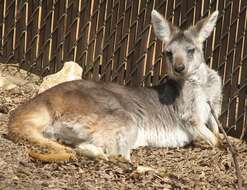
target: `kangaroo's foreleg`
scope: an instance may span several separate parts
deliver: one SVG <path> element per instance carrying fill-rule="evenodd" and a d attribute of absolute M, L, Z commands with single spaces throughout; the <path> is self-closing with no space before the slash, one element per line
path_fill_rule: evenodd
<path fill-rule="evenodd" d="M 207 104 L 207 99 L 203 94 L 198 94 L 196 99 L 194 100 L 195 102 L 194 106 L 192 108 L 192 114 L 190 118 L 188 118 L 189 125 L 193 127 L 196 136 L 198 136 L 204 140 L 208 143 L 213 147 L 222 147 L 221 140 L 219 136 L 218 126 L 213 123 L 211 111 L 211 109 L 208 103 Z M 208 129 L 207 125 L 210 124 L 209 128 Z"/>

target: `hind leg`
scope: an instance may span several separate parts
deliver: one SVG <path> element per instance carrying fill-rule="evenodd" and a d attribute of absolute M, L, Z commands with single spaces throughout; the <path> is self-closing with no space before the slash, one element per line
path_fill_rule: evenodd
<path fill-rule="evenodd" d="M 42 134 L 33 132 L 34 135 L 30 138 L 29 139 L 30 142 L 40 147 L 43 147 L 48 149 L 48 152 L 46 153 L 33 151 L 29 151 L 29 155 L 34 158 L 37 159 L 48 162 L 53 162 L 66 161 L 70 160 L 75 159 L 75 154 L 73 150 L 72 149 L 61 144 L 48 138 L 45 138 Z"/>
<path fill-rule="evenodd" d="M 10 120 L 9 125 L 9 135 L 12 140 L 18 141 L 19 139 L 23 139 L 27 141 L 32 144 L 42 147 L 47 148 L 49 152 L 47 153 L 41 153 L 30 151 L 30 156 L 40 160 L 47 161 L 59 161 L 68 160 L 74 158 L 74 155 L 72 149 L 68 148 L 57 142 L 43 136 L 43 132 L 44 128 L 51 124 L 52 119 L 49 113 L 46 108 L 41 106 L 37 106 L 37 108 L 33 111 L 25 111 L 14 114 Z"/>

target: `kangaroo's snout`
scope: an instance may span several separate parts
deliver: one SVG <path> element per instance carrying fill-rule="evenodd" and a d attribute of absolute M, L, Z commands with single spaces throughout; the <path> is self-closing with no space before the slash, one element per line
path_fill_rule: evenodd
<path fill-rule="evenodd" d="M 181 74 L 185 69 L 185 65 L 183 64 L 178 64 L 174 66 L 174 70 L 176 73 Z"/>
<path fill-rule="evenodd" d="M 182 54 L 180 55 L 178 55 L 174 56 L 174 62 L 172 63 L 173 67 L 172 65 L 173 70 L 176 75 L 185 75 L 186 73 L 186 67 L 185 62 L 184 58 L 185 59 Z"/>

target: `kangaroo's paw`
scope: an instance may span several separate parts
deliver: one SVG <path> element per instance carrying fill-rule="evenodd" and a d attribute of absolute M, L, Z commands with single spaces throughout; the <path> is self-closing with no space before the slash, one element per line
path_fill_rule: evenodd
<path fill-rule="evenodd" d="M 104 153 L 104 150 L 100 147 L 98 147 L 92 144 L 83 143 L 79 145 L 76 149 L 77 154 L 84 156 L 85 156 L 91 159 L 95 159 L 99 158 L 101 159 L 108 160 L 108 156 Z"/>
<path fill-rule="evenodd" d="M 216 135 L 208 128 L 206 127 L 208 126 L 202 125 L 201 126 L 196 128 L 198 135 L 203 139 L 210 145 L 214 148 L 215 147 L 216 147 L 222 150 L 225 150 L 225 148 L 221 138 L 220 135 Z"/>

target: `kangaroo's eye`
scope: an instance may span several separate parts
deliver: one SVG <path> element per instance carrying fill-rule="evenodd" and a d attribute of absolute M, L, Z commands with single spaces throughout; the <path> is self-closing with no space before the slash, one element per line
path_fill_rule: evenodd
<path fill-rule="evenodd" d="M 191 48 L 187 50 L 187 53 L 189 57 L 193 57 L 194 51 L 195 53 L 195 48 Z"/>
<path fill-rule="evenodd" d="M 172 52 L 168 50 L 166 51 L 165 52 L 165 56 L 169 59 L 171 60 L 173 56 Z"/>

